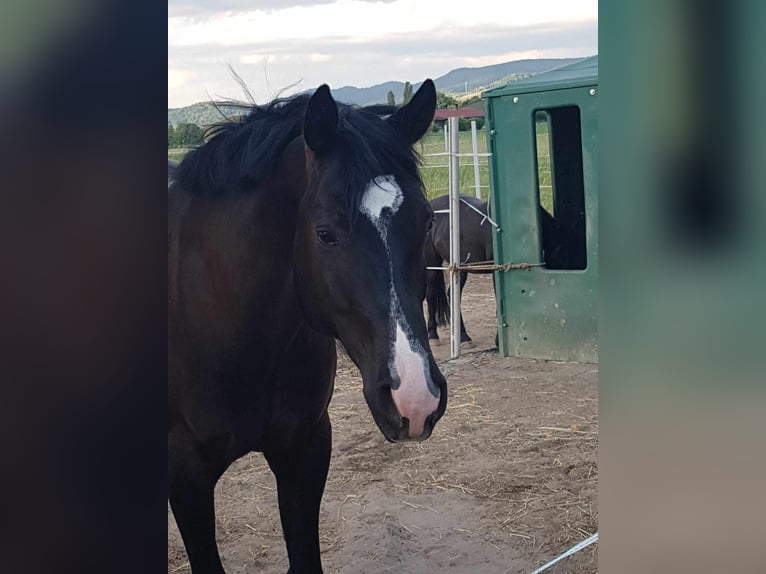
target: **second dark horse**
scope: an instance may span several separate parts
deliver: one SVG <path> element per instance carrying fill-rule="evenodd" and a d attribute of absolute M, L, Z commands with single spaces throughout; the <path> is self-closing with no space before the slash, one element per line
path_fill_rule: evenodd
<path fill-rule="evenodd" d="M 487 214 L 488 203 L 474 197 L 461 195 L 460 210 L 460 263 L 493 262 L 492 225 L 482 214 Z M 442 266 L 443 261 L 450 261 L 449 213 L 437 213 L 449 208 L 449 196 L 439 196 L 430 202 L 435 213 L 432 228 L 428 235 L 425 251 L 426 265 L 430 267 Z M 428 312 L 428 321 L 427 326 L 429 339 L 438 340 L 437 326 L 446 326 L 449 320 L 450 311 L 448 295 L 445 285 L 444 272 L 437 270 L 428 270 L 426 299 Z M 472 341 L 466 331 L 461 312 L 460 321 L 461 342 Z M 460 286 L 461 294 L 469 273 L 460 270 Z M 478 271 L 474 273 L 491 273 L 491 271 Z"/>
<path fill-rule="evenodd" d="M 325 85 L 310 96 L 300 96 L 253 108 L 246 117 L 222 125 L 208 142 L 188 154 L 179 167 L 169 166 L 168 217 L 168 270 L 169 498 L 194 574 L 223 574 L 215 537 L 214 487 L 231 462 L 251 451 L 262 451 L 276 478 L 281 519 L 291 574 L 322 572 L 318 530 L 319 510 L 330 461 L 331 433 L 328 409 L 336 367 L 336 339 L 340 340 L 362 374 L 364 396 L 377 425 L 389 441 L 427 439 L 446 409 L 447 385 L 430 352 L 422 307 L 425 285 L 422 250 L 433 213 L 424 193 L 413 145 L 429 128 L 435 112 L 434 82 L 426 80 L 408 104 L 398 109 L 360 108 L 336 104 Z"/>

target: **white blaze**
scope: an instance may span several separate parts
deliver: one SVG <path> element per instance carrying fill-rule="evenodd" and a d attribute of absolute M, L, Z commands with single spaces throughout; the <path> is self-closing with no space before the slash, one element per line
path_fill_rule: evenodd
<path fill-rule="evenodd" d="M 403 194 L 393 175 L 387 176 L 378 176 L 367 186 L 361 202 L 360 209 L 380 231 L 380 220 L 383 214 L 383 209 L 388 208 L 391 212 L 392 216 L 397 212 L 403 201 Z"/>
<path fill-rule="evenodd" d="M 410 437 L 415 438 L 422 435 L 426 418 L 438 408 L 439 397 L 434 395 L 429 388 L 430 374 L 426 355 L 411 335 L 411 331 L 402 312 L 393 279 L 394 273 L 388 242 L 388 227 L 391 220 L 403 202 L 403 194 L 393 175 L 376 177 L 366 188 L 359 209 L 373 224 L 379 232 L 388 256 L 390 284 L 390 320 L 394 327 L 394 339 L 391 343 L 389 369 L 393 380 L 398 387 L 392 390 L 392 397 L 400 415 L 408 419 Z"/>

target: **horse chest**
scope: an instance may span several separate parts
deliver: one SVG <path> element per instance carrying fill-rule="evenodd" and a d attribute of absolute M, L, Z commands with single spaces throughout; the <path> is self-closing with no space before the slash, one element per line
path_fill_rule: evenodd
<path fill-rule="evenodd" d="M 195 375 L 196 382 L 184 384 L 183 415 L 192 425 L 201 442 L 228 443 L 231 450 L 239 453 L 286 447 L 312 431 L 316 423 L 326 411 L 332 392 L 336 361 L 335 345 L 332 339 L 308 332 L 303 326 L 286 346 L 262 341 L 260 345 L 244 350 L 239 360 L 228 359 L 206 376 Z"/>

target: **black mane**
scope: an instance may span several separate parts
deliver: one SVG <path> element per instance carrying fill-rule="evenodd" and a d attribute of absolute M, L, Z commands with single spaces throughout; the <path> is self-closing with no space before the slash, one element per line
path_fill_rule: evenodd
<path fill-rule="evenodd" d="M 239 104 L 248 113 L 235 119 L 229 119 L 208 128 L 206 132 L 207 141 L 187 154 L 181 162 L 176 172 L 176 179 L 180 185 L 192 193 L 216 195 L 228 192 L 251 189 L 270 172 L 285 146 L 302 132 L 303 117 L 310 95 L 299 95 L 291 98 L 277 99 L 263 106 Z"/>
<path fill-rule="evenodd" d="M 176 170 L 176 179 L 181 186 L 195 194 L 219 195 L 224 193 L 252 191 L 260 181 L 270 173 L 286 145 L 303 132 L 304 115 L 311 95 L 303 95 L 277 99 L 265 105 L 241 105 L 246 115 L 217 124 L 208 129 L 206 142 L 186 155 Z M 337 144 L 344 160 L 329 168 L 336 180 L 343 183 L 343 189 L 334 188 L 344 194 L 351 213 L 355 212 L 364 189 L 375 176 L 391 174 L 412 178 L 421 186 L 418 171 L 419 157 L 411 145 L 382 119 L 393 113 L 397 107 L 381 105 L 359 107 L 338 103 L 339 121 Z"/>

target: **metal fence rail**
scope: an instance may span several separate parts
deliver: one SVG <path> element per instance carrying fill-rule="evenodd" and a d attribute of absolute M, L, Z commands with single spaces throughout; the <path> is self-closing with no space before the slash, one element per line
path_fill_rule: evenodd
<path fill-rule="evenodd" d="M 481 162 L 479 158 L 489 158 L 492 154 L 478 151 L 478 144 L 476 122 L 471 120 L 471 139 L 472 149 L 470 153 L 459 153 L 459 145 L 458 118 L 449 118 L 444 127 L 445 151 L 423 154 L 423 157 L 448 157 L 448 164 L 422 166 L 426 169 L 447 167 L 449 188 L 434 191 L 449 191 L 449 209 L 443 211 L 450 214 L 450 259 L 448 267 L 429 268 L 449 271 L 450 289 L 450 340 L 451 358 L 459 358 L 460 350 L 460 286 L 458 266 L 460 266 L 460 224 L 459 213 L 461 201 L 475 210 L 475 208 L 460 198 L 460 167 L 473 167 L 474 175 L 474 191 L 477 198 L 481 199 L 481 189 L 488 189 L 490 185 L 480 185 L 480 167 L 489 165 L 489 161 Z M 460 157 L 471 157 L 473 162 L 460 164 Z M 487 214 L 482 214 L 493 226 L 498 226 Z"/>
<path fill-rule="evenodd" d="M 532 572 L 531 574 L 540 574 L 565 558 L 598 541 L 598 533 L 596 533 L 579 543 L 557 557 Z"/>

